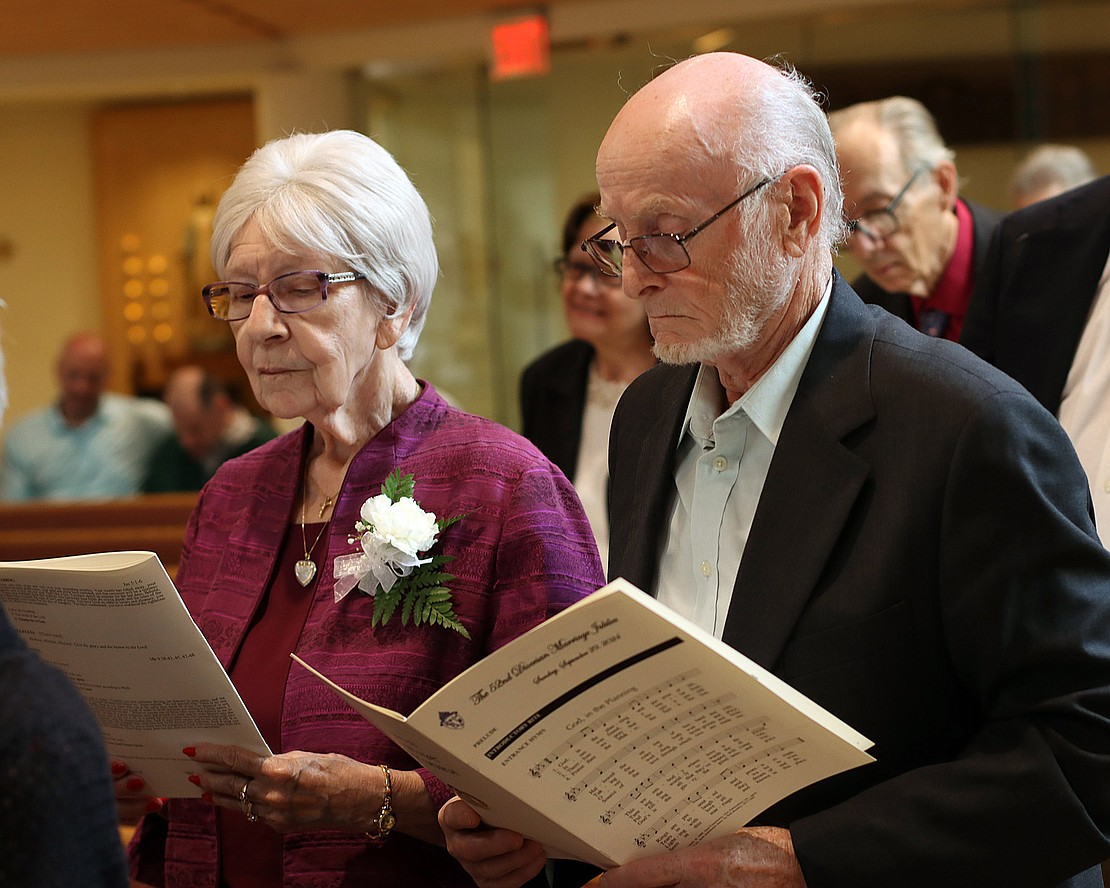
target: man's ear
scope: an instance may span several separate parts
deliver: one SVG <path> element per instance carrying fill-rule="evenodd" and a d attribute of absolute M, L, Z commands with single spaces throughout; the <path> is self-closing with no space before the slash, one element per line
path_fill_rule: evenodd
<path fill-rule="evenodd" d="M 784 248 L 791 257 L 799 258 L 806 253 L 811 242 L 817 235 L 824 209 L 824 197 L 821 176 L 813 166 L 802 164 L 787 170 L 775 186 L 781 195 L 784 204 L 785 224 L 782 234 Z"/>
<path fill-rule="evenodd" d="M 941 192 L 942 210 L 950 213 L 954 208 L 958 192 L 958 174 L 954 163 L 949 160 L 941 160 L 932 171 L 931 175 Z"/>
<path fill-rule="evenodd" d="M 407 310 L 401 315 L 391 318 L 383 318 L 379 321 L 375 341 L 376 347 L 380 350 L 385 350 L 394 346 L 408 327 L 415 306 L 410 304 Z"/>

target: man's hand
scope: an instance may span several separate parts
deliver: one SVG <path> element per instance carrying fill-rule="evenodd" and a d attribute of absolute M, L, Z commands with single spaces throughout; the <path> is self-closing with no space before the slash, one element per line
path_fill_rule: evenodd
<path fill-rule="evenodd" d="M 479 812 L 458 797 L 447 802 L 439 812 L 439 822 L 445 836 L 448 851 L 455 857 L 480 888 L 518 888 L 542 870 L 546 861 L 546 854 L 539 844 L 509 830 L 490 827 L 482 824 Z"/>
<path fill-rule="evenodd" d="M 789 830 L 767 827 L 745 828 L 733 835 L 714 840 L 693 848 L 651 856 L 609 871 L 600 878 L 601 888 L 739 888 L 805 888 L 805 881 L 794 853 Z"/>

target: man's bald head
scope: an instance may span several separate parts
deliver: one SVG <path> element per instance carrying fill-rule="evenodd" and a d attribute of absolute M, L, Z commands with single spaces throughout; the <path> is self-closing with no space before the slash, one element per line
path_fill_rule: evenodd
<path fill-rule="evenodd" d="M 664 71 L 632 96 L 617 115 L 604 138 L 596 160 L 599 183 L 624 168 L 639 155 L 651 156 L 651 163 L 675 164 L 688 169 L 692 190 L 706 181 L 706 174 L 723 176 L 735 189 L 755 179 L 775 177 L 794 165 L 809 164 L 821 175 L 824 199 L 824 215 L 818 240 L 823 248 L 830 249 L 843 238 L 842 205 L 834 142 L 814 91 L 800 75 L 736 53 L 713 53 L 692 57 Z"/>
<path fill-rule="evenodd" d="M 63 345 L 56 364 L 56 374 L 60 390 L 59 407 L 67 423 L 77 426 L 88 420 L 96 411 L 109 374 L 109 355 L 107 345 L 99 333 L 85 331 L 71 335 Z"/>

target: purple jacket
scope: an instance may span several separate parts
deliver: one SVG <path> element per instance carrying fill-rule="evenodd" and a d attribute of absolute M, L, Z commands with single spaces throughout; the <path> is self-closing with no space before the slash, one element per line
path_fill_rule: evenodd
<path fill-rule="evenodd" d="M 604 580 L 590 529 L 571 485 L 530 443 L 492 422 L 451 408 L 427 384 L 417 401 L 364 447 L 352 462 L 336 504 L 313 602 L 296 653 L 356 695 L 408 715 L 440 686 L 495 649 L 602 585 Z M 188 526 L 177 583 L 186 604 L 225 668 L 235 653 L 272 572 L 293 507 L 312 430 L 307 425 L 224 465 L 202 492 Z M 401 625 L 398 612 L 387 625 L 371 629 L 373 600 L 356 589 L 336 605 L 332 596 L 334 556 L 357 551 L 348 541 L 363 502 L 380 491 L 382 482 L 394 468 L 415 476 L 415 496 L 420 505 L 440 517 L 466 516 L 443 533 L 436 550 L 457 556 L 449 567 L 455 609 L 473 640 L 441 627 Z M 384 846 L 370 845 L 359 834 L 302 831 L 284 836 L 284 885 L 300 888 L 357 885 L 472 885 L 447 852 L 395 832 Z M 281 749 L 337 753 L 399 769 L 417 767 L 409 757 L 305 671 L 293 665 L 284 693 Z M 198 800 L 172 800 L 164 852 L 165 886 L 216 886 L 216 852 L 214 807 Z M 133 872 L 148 880 L 161 863 L 160 818 L 147 817 L 131 846 Z M 449 788 L 425 772 L 426 787 L 437 806 L 453 795 Z"/>

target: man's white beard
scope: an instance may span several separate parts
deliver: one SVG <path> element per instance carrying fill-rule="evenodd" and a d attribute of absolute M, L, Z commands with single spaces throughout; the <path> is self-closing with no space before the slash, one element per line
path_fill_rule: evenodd
<path fill-rule="evenodd" d="M 701 363 L 714 364 L 725 356 L 749 350 L 758 342 L 769 320 L 782 309 L 795 288 L 794 263 L 785 255 L 775 250 L 767 238 L 758 238 L 748 242 L 745 249 L 735 251 L 726 272 L 725 293 L 721 327 L 715 332 L 693 342 L 655 343 L 653 353 L 662 362 L 675 365 Z M 764 269 L 757 279 L 753 279 L 751 269 Z"/>

